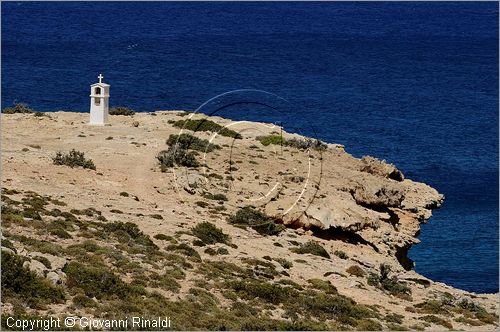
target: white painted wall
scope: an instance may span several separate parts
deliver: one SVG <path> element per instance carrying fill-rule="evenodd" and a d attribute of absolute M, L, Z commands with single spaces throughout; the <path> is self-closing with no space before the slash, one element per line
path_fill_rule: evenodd
<path fill-rule="evenodd" d="M 108 122 L 109 104 L 109 91 L 110 85 L 103 83 L 96 83 L 91 85 L 90 102 L 90 125 L 104 125 Z M 97 94 L 96 88 L 100 88 L 100 94 Z"/>

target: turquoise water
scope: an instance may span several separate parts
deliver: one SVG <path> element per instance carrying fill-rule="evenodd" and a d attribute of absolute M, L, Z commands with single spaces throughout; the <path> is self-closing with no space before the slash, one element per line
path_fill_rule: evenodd
<path fill-rule="evenodd" d="M 89 86 L 101 71 L 111 86 L 111 104 L 129 106 L 140 112 L 161 109 L 195 109 L 204 101 L 226 91 L 242 88 L 260 89 L 274 93 L 290 101 L 291 108 L 274 112 L 247 105 L 226 109 L 222 115 L 237 119 L 283 122 L 287 129 L 345 145 L 348 151 L 356 156 L 373 155 L 395 164 L 410 178 L 430 184 L 446 195 L 445 204 L 421 230 L 422 243 L 411 250 L 410 255 L 416 262 L 417 271 L 435 280 L 475 292 L 497 292 L 498 285 L 498 4 L 492 3 L 164 3 L 3 3 L 2 7 L 2 103 L 4 107 L 16 101 L 24 102 L 41 111 L 68 110 L 78 112 L 88 112 Z"/>

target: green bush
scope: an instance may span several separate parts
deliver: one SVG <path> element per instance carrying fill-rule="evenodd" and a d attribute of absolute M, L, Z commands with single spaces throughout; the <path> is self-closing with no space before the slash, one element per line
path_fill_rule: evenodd
<path fill-rule="evenodd" d="M 356 329 L 359 331 L 379 331 L 383 330 L 383 329 L 382 325 L 378 322 L 371 319 L 362 319 L 357 321 L 356 325 Z"/>
<path fill-rule="evenodd" d="M 165 241 L 175 241 L 175 239 L 171 236 L 160 233 L 154 236 L 155 239 Z"/>
<path fill-rule="evenodd" d="M 42 218 L 39 212 L 36 210 L 32 208 L 25 208 L 22 213 L 24 218 L 30 218 L 34 220 L 42 220 Z"/>
<path fill-rule="evenodd" d="M 1 242 L 1 246 L 12 250 L 15 253 L 17 253 L 17 251 L 13 243 L 9 239 L 5 238 L 2 238 L 0 242 Z M 3 219 L 2 222 L 3 223 L 4 223 Z M 3 224 L 2 226 L 4 226 Z"/>
<path fill-rule="evenodd" d="M 178 144 L 179 148 L 187 150 L 194 150 L 204 152 L 211 152 L 217 149 L 221 149 L 222 148 L 218 145 L 210 143 L 205 139 L 201 139 L 190 134 L 185 133 L 178 135 L 171 134 L 166 142 L 167 145 L 172 146 Z"/>
<path fill-rule="evenodd" d="M 227 280 L 232 278 L 236 276 L 247 277 L 249 276 L 249 272 L 236 264 L 224 261 L 205 261 L 200 265 L 198 272 L 210 279 L 219 279 Z"/>
<path fill-rule="evenodd" d="M 74 296 L 72 300 L 74 305 L 78 308 L 88 308 L 97 307 L 98 305 L 94 300 L 84 295 L 80 294 L 79 294 L 75 296 Z"/>
<path fill-rule="evenodd" d="M 177 245 L 176 244 L 172 244 L 167 246 L 166 249 L 178 252 L 188 257 L 189 258 L 194 261 L 201 261 L 201 258 L 199 254 L 195 249 L 184 243 L 181 243 Z"/>
<path fill-rule="evenodd" d="M 88 169 L 96 170 L 96 167 L 91 159 L 85 159 L 84 153 L 76 150 L 72 149 L 69 153 L 65 154 L 61 152 L 57 152 L 56 155 L 53 159 L 53 163 L 56 165 L 63 165 L 68 166 L 72 168 L 77 167 L 82 167 Z"/>
<path fill-rule="evenodd" d="M 162 275 L 153 274 L 150 279 L 151 279 L 151 283 L 150 286 L 155 287 L 159 287 L 166 290 L 176 293 L 181 289 L 181 285 L 178 283 L 174 277 L 167 273 Z"/>
<path fill-rule="evenodd" d="M 236 226 L 244 228 L 249 227 L 255 230 L 262 235 L 274 235 L 278 234 L 284 230 L 285 226 L 280 224 L 276 224 L 273 219 L 253 207 L 248 206 L 238 210 L 236 214 L 228 218 L 228 222 Z"/>
<path fill-rule="evenodd" d="M 157 247 L 153 242 L 148 235 L 144 234 L 138 227 L 136 224 L 129 222 L 125 223 L 119 222 L 115 222 L 109 223 L 103 225 L 104 230 L 109 233 L 114 234 L 119 237 L 124 235 L 128 237 L 138 244 L 145 246 L 150 247 L 157 249 Z"/>
<path fill-rule="evenodd" d="M 365 275 L 365 271 L 360 267 L 357 265 L 353 265 L 346 269 L 346 272 L 350 274 L 358 277 L 362 277 Z"/>
<path fill-rule="evenodd" d="M 449 329 L 453 329 L 453 325 L 448 321 L 442 318 L 438 317 L 434 315 L 427 315 L 419 318 L 421 320 L 423 320 L 434 324 L 443 326 Z"/>
<path fill-rule="evenodd" d="M 109 115 L 120 115 L 131 116 L 135 114 L 135 111 L 126 107 L 120 106 L 116 106 L 118 107 L 114 107 L 110 108 L 109 113 Z"/>
<path fill-rule="evenodd" d="M 44 241 L 39 240 L 35 238 L 32 238 L 21 235 L 12 235 L 11 238 L 16 240 L 20 242 L 29 247 L 33 251 L 37 251 L 41 253 L 51 254 L 55 256 L 60 256 L 64 249 L 58 244 L 52 242 Z"/>
<path fill-rule="evenodd" d="M 396 277 L 388 277 L 391 270 L 390 266 L 385 264 L 380 264 L 379 271 L 380 269 L 380 275 L 371 272 L 367 278 L 368 284 L 387 291 L 393 295 L 397 296 L 402 298 L 409 299 L 411 294 L 411 289 L 405 284 L 398 281 Z"/>
<path fill-rule="evenodd" d="M 229 243 L 229 236 L 221 231 L 223 230 L 208 222 L 203 222 L 196 225 L 192 230 L 193 234 L 206 244 L 225 243 Z"/>
<path fill-rule="evenodd" d="M 21 103 L 20 103 L 16 103 L 11 107 L 7 107 L 2 110 L 2 113 L 5 114 L 24 113 L 34 113 L 34 110 L 27 106 L 29 105 Z"/>
<path fill-rule="evenodd" d="M 253 273 L 266 278 L 272 279 L 276 276 L 280 274 L 279 273 L 276 269 L 276 265 L 270 262 L 261 260 L 254 258 L 248 258 L 244 257 L 246 258 L 242 258 L 242 262 L 252 267 Z"/>
<path fill-rule="evenodd" d="M 343 251 L 339 250 L 335 250 L 334 255 L 342 259 L 344 259 L 344 260 L 349 258 L 349 256 Z"/>
<path fill-rule="evenodd" d="M 57 227 L 50 230 L 49 233 L 52 235 L 54 235 L 62 239 L 71 239 L 72 237 L 67 231 L 62 228 Z"/>
<path fill-rule="evenodd" d="M 493 324 L 498 321 L 498 316 L 494 314 L 487 312 L 485 308 L 467 299 L 464 299 L 458 302 L 456 306 L 459 309 L 454 311 L 463 312 L 465 314 L 469 313 L 469 315 L 473 315 L 480 321 L 487 324 Z"/>
<path fill-rule="evenodd" d="M 273 304 L 278 304 L 286 301 L 290 298 L 296 296 L 297 291 L 290 287 L 258 280 L 240 280 L 236 281 L 227 282 L 226 287 L 232 289 L 240 296 L 245 299 L 250 300 L 257 298 Z"/>
<path fill-rule="evenodd" d="M 86 266 L 80 263 L 74 262 L 69 262 L 64 266 L 63 271 L 67 276 L 67 286 L 70 288 L 78 288 L 83 290 L 86 296 L 91 297 L 89 298 L 95 297 L 98 299 L 108 298 L 114 295 L 125 298 L 136 295 L 145 294 L 143 288 L 131 286 L 124 282 L 116 275 L 103 266 Z"/>
<path fill-rule="evenodd" d="M 326 144 L 317 139 L 314 140 L 309 138 L 303 139 L 293 138 L 286 141 L 286 146 L 288 146 L 303 150 L 310 149 L 310 148 L 316 150 L 321 151 L 326 150 L 327 146 Z"/>
<path fill-rule="evenodd" d="M 318 243 L 314 241 L 309 241 L 306 243 L 301 245 L 300 247 L 296 248 L 292 248 L 291 251 L 300 254 L 310 254 L 327 258 L 330 258 L 330 256 L 326 250 Z"/>
<path fill-rule="evenodd" d="M 59 287 L 53 285 L 47 280 L 38 276 L 27 268 L 22 266 L 24 262 L 21 257 L 3 250 L 1 257 L 2 296 L 5 298 L 14 297 L 19 299 L 31 307 L 38 307 L 41 305 L 52 303 L 62 303 L 65 297 L 63 290 Z"/>
<path fill-rule="evenodd" d="M 402 324 L 403 322 L 404 316 L 399 314 L 394 313 L 390 313 L 385 316 L 385 320 L 388 322 L 399 324 Z"/>
<path fill-rule="evenodd" d="M 164 150 L 159 153 L 156 158 L 159 161 L 162 172 L 164 172 L 169 168 L 176 166 L 192 167 L 194 168 L 199 167 L 199 163 L 196 158 L 196 153 L 182 148 L 176 144 L 174 144 L 167 149 L 169 150 Z"/>
<path fill-rule="evenodd" d="M 434 300 L 428 300 L 414 305 L 415 308 L 418 308 L 418 312 L 420 313 L 435 314 L 446 314 L 450 312 L 446 309 L 446 307 L 442 302 Z"/>
<path fill-rule="evenodd" d="M 259 140 L 262 145 L 267 146 L 271 144 L 278 145 L 286 145 L 286 141 L 282 136 L 278 135 L 270 135 L 266 136 L 259 136 L 255 139 Z"/>
<path fill-rule="evenodd" d="M 210 178 L 213 178 L 221 180 L 223 179 L 223 176 L 220 175 L 216 173 L 211 173 L 207 176 Z"/>
<path fill-rule="evenodd" d="M 332 285 L 330 281 L 319 279 L 309 279 L 308 282 L 310 284 L 312 288 L 320 290 L 327 294 L 336 294 L 338 293 L 336 287 Z"/>
<path fill-rule="evenodd" d="M 204 250 L 205 253 L 210 255 L 212 256 L 217 255 L 217 251 L 215 249 L 211 248 L 208 248 Z"/>
<path fill-rule="evenodd" d="M 241 139 L 242 135 L 234 131 L 226 128 L 210 120 L 202 119 L 196 120 L 188 119 L 186 120 L 179 120 L 174 122 L 172 126 L 193 131 L 197 132 L 198 131 L 203 131 L 216 132 L 220 135 L 230 137 L 237 139 Z"/>
<path fill-rule="evenodd" d="M 219 255 L 228 255 L 229 253 L 229 251 L 225 248 L 221 247 L 217 249 L 216 253 Z"/>
<path fill-rule="evenodd" d="M 293 263 L 283 258 L 274 258 L 274 260 L 280 264 L 284 269 L 291 269 L 289 268 L 293 267 Z"/>
<path fill-rule="evenodd" d="M 374 317 L 375 313 L 370 309 L 364 306 L 356 304 L 356 302 L 349 298 L 338 294 L 325 294 L 321 292 L 316 292 L 309 295 L 305 294 L 296 299 L 300 306 L 306 309 L 310 313 L 319 319 L 326 319 L 332 317 L 332 315 L 340 322 L 356 326 L 357 320 L 367 318 Z"/>
<path fill-rule="evenodd" d="M 78 215 L 84 215 L 90 217 L 91 217 L 95 215 L 99 215 L 102 213 L 93 208 L 87 208 L 85 209 L 80 210 L 76 209 L 71 209 L 70 212 L 71 214 Z"/>
<path fill-rule="evenodd" d="M 223 194 L 219 194 L 203 193 L 203 195 L 202 196 L 207 199 L 214 200 L 222 201 L 226 201 L 228 200 L 226 196 Z"/>
<path fill-rule="evenodd" d="M 202 208 L 206 208 L 209 204 L 207 202 L 203 201 L 196 201 L 195 204 L 200 207 Z"/>
<path fill-rule="evenodd" d="M 279 135 L 269 135 L 265 136 L 259 136 L 255 139 L 259 140 L 262 145 L 267 146 L 272 144 L 275 145 L 279 145 L 296 148 L 302 150 L 312 149 L 320 151 L 326 150 L 327 145 L 319 140 L 315 140 L 308 138 L 302 139 L 296 138 L 286 139 Z"/>

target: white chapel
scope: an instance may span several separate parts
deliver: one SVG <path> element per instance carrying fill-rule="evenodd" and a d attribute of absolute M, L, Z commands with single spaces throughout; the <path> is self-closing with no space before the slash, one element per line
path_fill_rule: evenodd
<path fill-rule="evenodd" d="M 90 125 L 102 125 L 106 124 L 108 120 L 109 106 L 109 93 L 110 85 L 102 82 L 103 77 L 102 73 L 98 75 L 99 82 L 91 85 L 90 102 Z"/>

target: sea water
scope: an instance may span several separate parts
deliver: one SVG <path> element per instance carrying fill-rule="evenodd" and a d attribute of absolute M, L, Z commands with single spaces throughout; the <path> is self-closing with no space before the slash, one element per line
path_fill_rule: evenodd
<path fill-rule="evenodd" d="M 407 177 L 433 186 L 446 196 L 446 202 L 422 228 L 419 238 L 423 241 L 411 250 L 410 257 L 416 261 L 416 271 L 434 280 L 475 292 L 498 292 L 498 4 L 494 3 L 242 3 L 114 3 L 82 2 L 54 3 L 2 2 L 2 107 L 22 101 L 40 111 L 64 111 L 89 112 L 89 86 L 100 72 L 111 86 L 111 105 L 124 105 L 141 112 L 163 109 L 195 109 L 206 100 L 223 92 L 243 88 L 265 90 L 287 100 L 288 107 L 272 109 L 250 104 L 232 107 L 219 114 L 230 118 L 280 122 L 289 130 L 344 145 L 354 156 L 372 155 L 395 164 Z"/>

